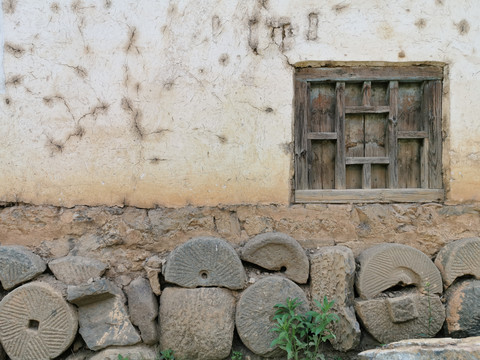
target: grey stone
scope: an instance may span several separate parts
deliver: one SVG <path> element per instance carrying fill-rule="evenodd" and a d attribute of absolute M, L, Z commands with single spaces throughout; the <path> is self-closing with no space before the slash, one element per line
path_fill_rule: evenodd
<path fill-rule="evenodd" d="M 78 310 L 80 327 L 79 331 L 89 349 L 93 350 L 97 350 L 114 345 L 125 346 L 137 344 L 141 339 L 139 335 L 131 323 L 125 305 L 125 298 L 122 291 L 108 280 L 102 279 L 93 283 L 76 286 L 69 286 L 67 290 L 68 295 L 66 299 L 79 306 Z"/>
<path fill-rule="evenodd" d="M 155 344 L 158 340 L 158 332 L 156 319 L 158 315 L 158 301 L 153 292 L 149 284 L 149 281 L 140 277 L 130 283 L 125 289 L 127 295 L 129 311 L 132 323 L 139 328 L 143 343 L 148 344 Z"/>
<path fill-rule="evenodd" d="M 161 295 L 161 288 L 159 280 L 159 275 L 162 269 L 162 266 L 165 264 L 166 260 L 159 257 L 160 256 L 155 255 L 146 260 L 143 266 L 145 270 L 152 289 L 155 295 Z"/>
<path fill-rule="evenodd" d="M 447 289 L 445 295 L 447 301 L 446 310 L 446 328 L 449 335 L 453 337 L 457 337 L 480 336 L 480 280 L 465 280 L 456 283 Z"/>
<path fill-rule="evenodd" d="M 108 299 L 117 296 L 121 297 L 124 303 L 124 296 L 122 291 L 110 281 L 106 279 L 99 279 L 99 280 L 86 284 L 78 285 L 74 285 L 68 286 L 67 291 L 67 300 L 72 303 L 78 306 L 82 306 Z"/>
<path fill-rule="evenodd" d="M 157 360 L 156 353 L 154 349 L 144 345 L 136 345 L 138 346 L 118 347 L 113 347 L 103 350 L 92 357 L 88 360 L 117 360 L 119 359 L 118 355 L 121 355 L 123 358 L 131 360 Z"/>
<path fill-rule="evenodd" d="M 332 247 L 322 247 L 316 253 L 311 256 L 311 269 L 310 273 L 311 279 L 311 289 L 312 299 L 322 302 L 325 295 L 329 301 L 335 301 L 331 311 L 335 313 L 339 316 L 339 321 L 331 326 L 336 338 L 330 340 L 334 349 L 342 351 L 347 351 L 354 348 L 359 344 L 361 333 L 359 324 L 355 317 L 354 304 L 354 287 L 355 261 L 353 253 L 349 248 L 341 246 L 336 246 Z"/>
<path fill-rule="evenodd" d="M 229 290 L 218 288 L 185 289 L 169 287 L 163 290 L 160 300 L 160 313 L 159 317 L 160 333 L 160 349 L 173 349 L 176 358 L 184 359 L 217 360 L 226 358 L 229 354 L 232 346 L 234 326 L 235 298 Z"/>
<path fill-rule="evenodd" d="M 443 325 L 445 318 L 445 310 L 440 298 L 436 295 L 427 296 L 416 293 L 409 293 L 400 297 L 392 298 L 380 298 L 369 300 L 357 300 L 355 303 L 355 309 L 357 314 L 367 331 L 377 340 L 382 343 L 387 343 L 411 338 L 424 337 L 433 337 L 439 332 Z M 410 314 L 406 313 L 410 310 Z"/>
<path fill-rule="evenodd" d="M 304 250 L 296 240 L 285 234 L 277 232 L 270 232 L 262 234 L 256 236 L 247 242 L 241 251 L 241 256 L 242 260 L 255 264 L 269 270 L 282 270 L 285 276 L 294 281 L 303 284 L 307 282 L 309 274 L 309 262 Z"/>
<path fill-rule="evenodd" d="M 72 343 L 75 337 L 78 325 L 77 312 L 63 298 L 63 296 L 46 283 L 32 282 L 21 286 L 10 293 L 0 302 L 0 341 L 11 360 L 46 360 L 55 358 L 65 351 Z"/>
<path fill-rule="evenodd" d="M 398 284 L 405 285 L 416 285 L 419 289 L 425 293 L 436 294 L 441 294 L 443 290 L 442 279 L 439 271 L 430 259 L 420 251 L 412 247 L 400 244 L 387 243 L 374 246 L 362 252 L 357 259 L 360 268 L 357 272 L 355 285 L 358 293 L 361 299 L 371 299 L 386 290 Z"/>
<path fill-rule="evenodd" d="M 168 257 L 163 273 L 166 281 L 183 287 L 192 288 L 200 286 L 215 286 L 224 287 L 232 289 L 243 289 L 246 283 L 246 274 L 240 259 L 232 246 L 222 239 L 207 237 L 199 237 L 188 241 L 175 249 Z"/>
<path fill-rule="evenodd" d="M 471 337 L 473 338 L 459 339 L 444 338 L 436 339 L 422 339 L 406 340 L 393 343 L 378 349 L 367 350 L 359 354 L 359 360 L 469 360 L 480 359 L 480 337 Z"/>
<path fill-rule="evenodd" d="M 0 246 L 0 280 L 4 289 L 8 290 L 13 288 L 17 285 L 23 283 L 32 279 L 46 270 L 46 263 L 38 256 L 23 246 L 11 245 L 7 246 Z"/>
<path fill-rule="evenodd" d="M 78 256 L 68 256 L 53 260 L 48 263 L 48 266 L 56 278 L 68 285 L 79 285 L 85 283 L 90 279 L 100 278 L 106 270 L 107 265 L 100 261 L 94 259 Z"/>
<path fill-rule="evenodd" d="M 246 289 L 242 294 L 238 302 L 235 317 L 237 331 L 244 345 L 256 354 L 263 356 L 275 356 L 282 352 L 278 347 L 271 347 L 271 342 L 276 338 L 276 334 L 272 330 L 274 326 L 273 318 L 276 304 L 284 304 L 288 298 L 301 300 L 302 304 L 297 308 L 299 313 L 303 313 L 309 310 L 307 299 L 305 294 L 301 288 L 289 279 L 277 276 L 273 276 L 258 280 L 257 282 Z"/>
<path fill-rule="evenodd" d="M 476 237 L 477 238 L 466 238 L 449 243 L 440 250 L 435 260 L 435 264 L 438 268 L 443 278 L 444 284 L 446 288 L 452 284 L 456 278 L 466 275 L 473 275 L 476 279 L 480 279 L 480 238 Z"/>

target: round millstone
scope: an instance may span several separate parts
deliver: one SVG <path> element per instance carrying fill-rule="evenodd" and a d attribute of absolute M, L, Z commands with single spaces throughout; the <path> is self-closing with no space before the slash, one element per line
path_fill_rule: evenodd
<path fill-rule="evenodd" d="M 295 282 L 303 284 L 307 282 L 309 274 L 309 262 L 304 250 L 296 240 L 285 234 L 277 232 L 271 232 L 258 235 L 252 239 L 243 247 L 241 257 L 244 260 L 260 266 L 269 270 L 278 270 L 283 271 L 284 275 Z"/>
<path fill-rule="evenodd" d="M 46 283 L 32 282 L 19 287 L 7 295 L 0 303 L 0 341 L 9 357 L 13 360 L 47 360 L 55 358 L 65 351 L 72 343 L 77 331 L 78 321 L 76 312 L 63 298 L 59 293 Z"/>
<path fill-rule="evenodd" d="M 276 323 L 272 320 L 276 310 L 274 307 L 277 304 L 285 304 L 288 298 L 292 299 L 296 298 L 302 303 L 297 309 L 298 313 L 308 312 L 309 308 L 305 294 L 300 287 L 290 280 L 282 277 L 272 276 L 260 280 L 248 288 L 243 292 L 237 305 L 236 314 L 236 323 L 237 331 L 243 343 L 253 352 L 259 355 L 266 356 L 271 356 L 276 355 L 279 349 L 275 347 L 271 347 L 271 343 L 278 335 L 272 331 Z"/>
<path fill-rule="evenodd" d="M 32 279 L 46 270 L 46 263 L 37 255 L 22 246 L 12 245 L 7 246 L 0 246 L 0 280 L 4 289 L 9 290 L 22 283 Z"/>
<path fill-rule="evenodd" d="M 190 240 L 176 248 L 169 256 L 166 263 L 164 271 L 164 276 L 166 281 L 172 283 L 188 288 L 215 286 L 223 287 L 236 290 L 244 288 L 246 281 L 246 274 L 240 259 L 232 246 L 222 239 L 207 237 L 198 237 Z"/>
<path fill-rule="evenodd" d="M 374 246 L 362 252 L 356 261 L 360 264 L 360 270 L 357 272 L 355 284 L 357 291 L 361 299 L 372 299 L 382 292 L 398 284 L 405 285 L 416 285 L 422 292 L 430 294 L 441 294 L 443 289 L 442 279 L 439 271 L 430 258 L 420 251 L 410 246 L 399 244 L 388 243 Z"/>
<path fill-rule="evenodd" d="M 477 238 L 466 238 L 455 241 L 448 244 L 440 250 L 435 260 L 435 264 L 439 269 L 443 278 L 445 287 L 449 286 L 459 277 L 466 275 L 473 275 L 476 279 L 480 279 L 480 238 L 476 237 Z"/>
<path fill-rule="evenodd" d="M 480 303 L 479 299 L 480 295 L 480 280 L 467 279 L 455 283 L 455 284 L 448 288 L 445 294 L 447 302 L 446 311 L 446 328 L 449 335 L 453 337 L 459 337 L 480 336 Z"/>

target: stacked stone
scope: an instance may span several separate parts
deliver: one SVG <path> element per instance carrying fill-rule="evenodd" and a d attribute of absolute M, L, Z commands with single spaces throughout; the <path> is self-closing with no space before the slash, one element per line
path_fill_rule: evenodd
<path fill-rule="evenodd" d="M 258 357 L 285 357 L 280 348 L 272 347 L 275 305 L 294 298 L 300 301 L 298 312 L 307 312 L 316 300 L 322 302 L 324 297 L 335 303 L 333 309 L 340 321 L 330 326 L 336 338 L 330 340 L 334 349 L 343 352 L 358 348 L 361 335 L 358 317 L 366 330 L 379 342 L 384 343 L 420 337 L 433 337 L 441 330 L 445 320 L 445 308 L 440 299 L 444 288 L 446 303 L 446 333 L 453 337 L 480 336 L 480 238 L 470 238 L 451 242 L 440 251 L 434 263 L 423 253 L 411 247 L 398 244 L 381 244 L 365 250 L 355 260 L 351 249 L 342 246 L 324 247 L 310 253 L 310 259 L 296 240 L 282 233 L 270 232 L 253 237 L 237 252 L 223 239 L 208 237 L 194 238 L 179 246 L 165 260 L 154 255 L 144 263 L 147 278 L 138 277 L 122 289 L 104 277 L 107 265 L 99 261 L 79 256 L 68 256 L 50 261 L 47 265 L 53 276 L 46 273 L 47 264 L 38 256 L 22 246 L 0 246 L 0 280 L 4 290 L 10 290 L 0 300 L 0 359 L 47 360 L 57 358 L 72 345 L 78 330 L 88 350 L 72 355 L 68 359 L 77 360 L 117 358 L 120 354 L 133 360 L 156 358 L 152 346 L 160 342 L 160 349 L 172 349 L 177 358 L 219 360 L 229 357 L 232 347 L 235 327 L 244 346 Z M 267 270 L 257 279 L 247 277 L 243 262 Z M 393 346 L 384 352 L 371 353 L 368 358 L 382 358 L 398 347 Z M 437 345 L 426 341 L 424 346 L 435 351 Z M 159 279 L 161 272 L 166 283 L 162 292 Z"/>

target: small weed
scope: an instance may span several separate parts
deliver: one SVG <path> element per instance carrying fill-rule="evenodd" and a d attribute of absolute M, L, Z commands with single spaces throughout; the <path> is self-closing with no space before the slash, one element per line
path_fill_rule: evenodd
<path fill-rule="evenodd" d="M 173 350 L 169 349 L 165 349 L 167 350 L 160 351 L 158 360 L 175 360 L 175 358 Z"/>
<path fill-rule="evenodd" d="M 239 351 L 233 351 L 231 356 L 231 360 L 243 360 L 243 353 Z"/>
<path fill-rule="evenodd" d="M 275 305 L 276 310 L 273 320 L 277 322 L 272 330 L 278 334 L 277 338 L 273 340 L 271 346 L 277 346 L 286 351 L 288 360 L 310 360 L 325 359 L 324 355 L 318 353 L 319 345 L 329 339 L 335 338 L 335 335 L 327 328 L 330 323 L 338 321 L 338 316 L 330 312 L 334 302 L 329 302 L 325 296 L 323 302 L 324 303 L 314 300 L 319 312 L 311 310 L 304 314 L 296 314 L 296 308 L 302 303 L 297 299 L 287 299 L 286 304 L 279 304 Z"/>
<path fill-rule="evenodd" d="M 123 357 L 123 356 L 119 354 L 118 356 L 118 360 L 130 360 L 129 357 Z"/>

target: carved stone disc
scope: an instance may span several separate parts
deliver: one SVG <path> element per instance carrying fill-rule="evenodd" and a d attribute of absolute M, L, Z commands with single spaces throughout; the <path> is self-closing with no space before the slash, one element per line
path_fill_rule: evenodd
<path fill-rule="evenodd" d="M 78 321 L 76 312 L 63 298 L 59 293 L 46 283 L 31 282 L 16 289 L 7 295 L 0 303 L 0 340 L 9 357 L 13 360 L 47 360 L 55 358 L 65 351 L 72 343 L 77 331 Z"/>

